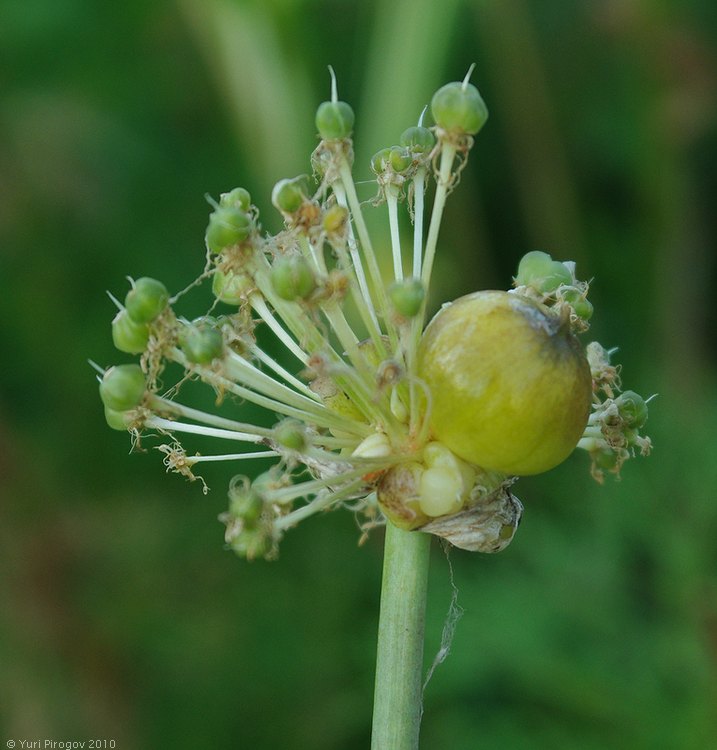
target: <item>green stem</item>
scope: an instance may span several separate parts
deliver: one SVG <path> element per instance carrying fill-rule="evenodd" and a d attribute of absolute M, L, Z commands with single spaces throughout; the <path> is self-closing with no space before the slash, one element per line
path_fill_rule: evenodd
<path fill-rule="evenodd" d="M 422 687 L 424 624 L 430 543 L 430 535 L 415 531 L 404 531 L 387 522 L 378 639 L 372 739 L 371 750 L 416 750 L 418 746 L 420 722 L 422 711 Z"/>

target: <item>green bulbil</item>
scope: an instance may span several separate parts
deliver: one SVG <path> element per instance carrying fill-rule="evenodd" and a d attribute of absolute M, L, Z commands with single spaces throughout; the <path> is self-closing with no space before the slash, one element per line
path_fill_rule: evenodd
<path fill-rule="evenodd" d="M 471 135 L 477 134 L 484 125 L 488 118 L 488 110 L 477 88 L 470 83 L 454 82 L 444 85 L 434 95 L 431 102 L 431 110 L 435 122 L 443 130 Z"/>
<path fill-rule="evenodd" d="M 224 342 L 220 330 L 202 324 L 188 326 L 184 331 L 181 337 L 181 348 L 187 359 L 194 364 L 209 364 L 214 360 L 224 356 Z"/>
<path fill-rule="evenodd" d="M 522 257 L 519 263 L 518 270 L 515 279 L 516 285 L 520 286 L 529 285 L 534 278 L 541 278 L 549 269 L 553 258 L 547 253 L 538 250 L 529 252 Z"/>
<path fill-rule="evenodd" d="M 209 221 L 205 235 L 205 239 L 207 246 L 211 252 L 220 253 L 225 249 L 244 241 L 249 236 L 252 226 L 251 220 L 247 213 L 239 208 L 225 207 L 221 206 L 210 214 Z"/>
<path fill-rule="evenodd" d="M 143 323 L 137 323 L 131 318 L 126 310 L 121 310 L 115 317 L 112 322 L 112 337 L 115 347 L 120 351 L 131 354 L 138 354 L 144 352 L 149 340 L 149 328 L 147 324 Z"/>
<path fill-rule="evenodd" d="M 344 206 L 338 205 L 332 205 L 324 214 L 322 224 L 323 228 L 327 233 L 332 234 L 343 231 L 349 218 L 349 212 Z"/>
<path fill-rule="evenodd" d="M 252 487 L 261 494 L 266 494 L 276 487 L 277 477 L 276 473 L 270 469 L 270 470 L 263 472 L 256 477 L 255 478 L 252 483 Z"/>
<path fill-rule="evenodd" d="M 644 426 L 648 417 L 648 406 L 642 397 L 638 394 L 632 391 L 627 390 L 622 393 L 616 401 L 621 416 L 629 427 L 637 428 L 638 429 Z"/>
<path fill-rule="evenodd" d="M 313 273 L 306 260 L 298 255 L 276 259 L 271 271 L 271 282 L 276 294 L 284 300 L 291 301 L 308 298 L 316 287 L 316 281 Z"/>
<path fill-rule="evenodd" d="M 124 412 L 137 407 L 143 400 L 146 388 L 145 377 L 139 365 L 133 364 L 126 364 L 112 367 L 105 372 L 99 388 L 101 400 L 106 407 L 117 412 Z"/>
<path fill-rule="evenodd" d="M 538 291 L 547 292 L 555 291 L 560 285 L 570 285 L 573 281 L 572 276 L 570 272 L 564 264 L 558 261 L 553 261 L 549 269 L 548 274 L 544 277 Z"/>
<path fill-rule="evenodd" d="M 384 148 L 375 153 L 371 159 L 371 169 L 377 174 L 381 174 L 386 170 L 387 166 L 390 162 L 391 148 Z"/>
<path fill-rule="evenodd" d="M 541 251 L 533 251 L 528 253 L 521 259 L 516 277 L 516 286 L 530 286 L 542 293 L 549 293 L 555 291 L 561 284 L 570 285 L 573 281 L 571 273 L 563 263 L 553 260 L 549 254 Z"/>
<path fill-rule="evenodd" d="M 257 527 L 253 527 L 249 526 L 244 528 L 234 537 L 230 543 L 231 549 L 238 555 L 245 558 L 250 561 L 257 558 L 266 556 L 271 551 L 271 541 L 264 529 Z"/>
<path fill-rule="evenodd" d="M 399 146 L 395 146 L 390 149 L 389 159 L 391 167 L 395 172 L 400 173 L 406 171 L 412 164 L 413 160 L 409 150 Z"/>
<path fill-rule="evenodd" d="M 319 105 L 316 115 L 315 121 L 317 129 L 322 139 L 327 140 L 337 140 L 347 138 L 351 135 L 355 119 L 353 110 L 348 103 L 340 101 L 326 101 Z"/>
<path fill-rule="evenodd" d="M 136 281 L 126 296 L 125 307 L 130 318 L 137 324 L 150 323 L 156 319 L 167 306 L 169 298 L 168 292 L 163 282 L 147 277 L 142 277 Z"/>
<path fill-rule="evenodd" d="M 216 298 L 223 303 L 231 305 L 238 305 L 242 303 L 248 291 L 252 288 L 253 284 L 250 277 L 242 273 L 228 272 L 227 273 L 217 270 L 214 274 L 212 280 L 212 290 Z"/>
<path fill-rule="evenodd" d="M 397 312 L 404 317 L 411 318 L 417 315 L 425 298 L 425 288 L 423 284 L 420 280 L 411 278 L 395 282 L 389 287 L 389 296 L 394 307 Z"/>
<path fill-rule="evenodd" d="M 572 290 L 570 289 L 563 292 L 563 299 L 569 303 L 576 315 L 584 321 L 588 321 L 592 317 L 593 311 L 593 305 L 578 290 Z"/>
<path fill-rule="evenodd" d="M 251 488 L 246 486 L 235 486 L 230 488 L 229 493 L 229 511 L 231 515 L 242 520 L 246 526 L 255 524 L 260 518 L 264 505 L 262 496 L 258 492 Z"/>
<path fill-rule="evenodd" d="M 248 191 L 244 188 L 238 187 L 226 193 L 221 194 L 219 203 L 220 207 L 237 208 L 244 212 L 248 212 L 251 205 L 251 197 Z"/>
<path fill-rule="evenodd" d="M 292 214 L 298 211 L 307 198 L 304 178 L 296 178 L 294 179 L 283 179 L 276 183 L 272 192 L 272 204 L 279 210 L 284 213 Z"/>
<path fill-rule="evenodd" d="M 305 449 L 307 442 L 305 432 L 300 423 L 295 420 L 285 420 L 276 427 L 275 434 L 276 441 L 283 447 L 297 452 Z"/>
<path fill-rule="evenodd" d="M 401 135 L 399 141 L 400 145 L 411 150 L 412 152 L 421 153 L 427 153 L 432 150 L 436 142 L 434 134 L 427 128 L 420 126 L 413 126 L 406 129 Z"/>
<path fill-rule="evenodd" d="M 400 173 L 408 169 L 412 164 L 413 160 L 409 151 L 405 148 L 401 146 L 393 146 L 393 147 L 381 149 L 371 158 L 371 168 L 377 174 L 382 174 L 389 170 L 393 172 Z"/>
<path fill-rule="evenodd" d="M 129 418 L 129 412 L 124 412 L 116 411 L 105 406 L 104 412 L 106 421 L 110 428 L 119 431 L 126 431 L 128 428 L 131 421 Z"/>

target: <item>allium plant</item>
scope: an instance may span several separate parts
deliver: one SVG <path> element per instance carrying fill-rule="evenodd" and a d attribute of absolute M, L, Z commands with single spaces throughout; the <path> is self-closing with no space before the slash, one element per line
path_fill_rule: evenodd
<path fill-rule="evenodd" d="M 260 476 L 233 475 L 228 484 L 228 509 L 221 516 L 226 546 L 244 558 L 276 558 L 283 535 L 305 518 L 330 509 L 345 509 L 359 517 L 362 537 L 383 524 L 386 530 L 372 747 L 389 750 L 417 747 L 421 706 L 423 627 L 429 544 L 432 534 L 466 550 L 493 553 L 505 549 L 513 538 L 524 508 L 513 493 L 516 478 L 553 469 L 577 447 L 589 453 L 593 476 L 600 482 L 637 452 L 649 454 L 650 442 L 641 432 L 647 418 L 646 401 L 632 391 L 621 391 L 619 367 L 611 362 L 611 352 L 596 342 L 583 346 L 577 337 L 586 333 L 593 310 L 587 282 L 578 279 L 574 263 L 555 260 L 543 252 L 530 252 L 521 260 L 511 291 L 481 291 L 445 304 L 424 330 L 427 302 L 444 207 L 489 112 L 468 76 L 438 89 L 431 102 L 432 128 L 420 122 L 401 133 L 397 145 L 382 149 L 370 160 L 377 187 L 370 211 L 384 204 L 390 232 L 393 279 L 385 281 L 352 176 L 354 112 L 338 95 L 332 71 L 332 95 L 315 113 L 320 142 L 311 156 L 312 176 L 280 180 L 272 192 L 272 202 L 283 218 L 285 229 L 274 235 L 265 234 L 247 189 L 233 188 L 213 203 L 206 234 L 206 265 L 195 283 L 210 286 L 214 301 L 205 316 L 189 321 L 177 310 L 185 291 L 171 296 L 160 280 L 135 279 L 111 326 L 118 350 L 139 356 L 138 363 L 117 365 L 101 372 L 100 393 L 110 427 L 129 431 L 135 444 L 159 435 L 165 467 L 194 480 L 202 462 L 263 458 L 272 463 Z M 220 414 L 226 401 L 254 403 L 277 417 L 273 428 L 236 421 Z M 184 383 L 199 380 L 215 391 L 217 411 L 207 412 L 183 403 Z M 249 450 L 197 454 L 181 441 L 194 435 L 210 436 L 218 445 L 248 445 Z M 255 332 L 267 328 L 287 355 L 277 358 L 259 346 Z M 402 238 L 398 211 L 407 210 L 413 225 L 412 239 Z M 431 180 L 435 183 L 428 225 L 424 232 L 425 197 Z M 167 363 L 177 364 L 182 376 L 169 383 Z"/>

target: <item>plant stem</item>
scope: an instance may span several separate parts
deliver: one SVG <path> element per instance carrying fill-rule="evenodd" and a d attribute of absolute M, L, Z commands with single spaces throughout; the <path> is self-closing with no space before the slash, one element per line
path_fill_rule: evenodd
<path fill-rule="evenodd" d="M 420 722 L 422 711 L 422 676 L 425 609 L 430 545 L 430 535 L 419 532 L 403 531 L 388 521 L 386 532 L 378 638 L 372 741 L 371 750 L 416 750 L 418 746 Z"/>

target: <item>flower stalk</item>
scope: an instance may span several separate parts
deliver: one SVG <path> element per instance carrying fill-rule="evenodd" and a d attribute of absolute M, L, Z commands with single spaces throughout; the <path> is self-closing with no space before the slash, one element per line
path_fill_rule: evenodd
<path fill-rule="evenodd" d="M 431 535 L 405 531 L 389 523 L 386 530 L 378 638 L 371 750 L 417 750 L 422 707 L 423 657 L 425 611 Z"/>

